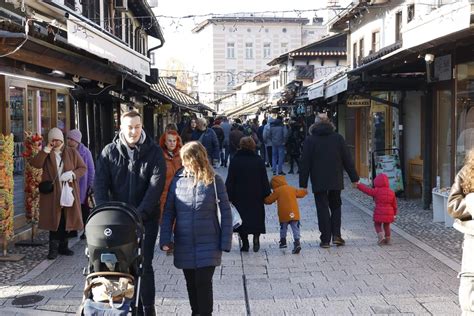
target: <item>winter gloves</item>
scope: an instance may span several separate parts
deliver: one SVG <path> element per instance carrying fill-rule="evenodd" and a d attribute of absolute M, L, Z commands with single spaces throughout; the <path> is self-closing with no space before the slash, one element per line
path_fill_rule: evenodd
<path fill-rule="evenodd" d="M 62 173 L 59 179 L 60 179 L 61 182 L 72 182 L 75 178 L 76 180 L 76 176 L 73 171 L 67 171 L 63 173 Z"/>

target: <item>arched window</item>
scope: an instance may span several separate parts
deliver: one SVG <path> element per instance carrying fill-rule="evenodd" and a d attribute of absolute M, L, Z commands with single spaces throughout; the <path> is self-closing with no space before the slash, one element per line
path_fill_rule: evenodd
<path fill-rule="evenodd" d="M 142 35 L 142 29 L 139 27 L 137 27 L 135 31 L 135 51 L 142 53 L 142 46 L 141 48 L 142 43 L 141 39 Z"/>

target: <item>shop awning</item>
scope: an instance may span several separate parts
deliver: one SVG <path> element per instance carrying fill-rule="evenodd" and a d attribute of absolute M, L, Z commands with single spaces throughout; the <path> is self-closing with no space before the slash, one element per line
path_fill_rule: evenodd
<path fill-rule="evenodd" d="M 236 109 L 233 109 L 226 112 L 225 115 L 229 117 L 237 117 L 243 115 L 253 114 L 257 112 L 260 107 L 266 103 L 266 99 L 263 99 L 244 105 Z"/>
<path fill-rule="evenodd" d="M 159 78 L 157 84 L 151 84 L 151 90 L 155 92 L 167 101 L 181 108 L 195 112 L 199 112 L 206 111 L 213 112 L 213 109 L 201 103 L 195 99 L 188 95 L 180 91 L 171 85 L 167 83 L 164 78 Z"/>
<path fill-rule="evenodd" d="M 307 88 L 308 90 L 307 95 L 308 93 L 308 100 L 311 100 L 325 96 L 324 95 L 324 88 L 325 78 L 322 78 L 308 86 Z"/>
<path fill-rule="evenodd" d="M 326 99 L 338 94 L 347 90 L 348 84 L 348 79 L 347 74 L 344 74 L 344 75 L 336 79 L 330 83 L 326 85 L 324 93 L 324 95 Z"/>

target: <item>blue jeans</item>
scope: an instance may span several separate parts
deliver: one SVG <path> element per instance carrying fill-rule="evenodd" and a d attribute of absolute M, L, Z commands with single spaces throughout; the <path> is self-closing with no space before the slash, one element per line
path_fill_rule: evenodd
<path fill-rule="evenodd" d="M 290 225 L 293 233 L 293 236 L 294 240 L 299 240 L 301 235 L 300 234 L 300 221 L 294 220 L 293 221 L 285 222 L 280 223 L 280 237 L 281 239 L 286 238 L 287 234 L 288 225 Z"/>
<path fill-rule="evenodd" d="M 275 172 L 282 173 L 283 171 L 283 165 L 285 154 L 285 146 L 283 145 L 273 145 L 272 152 L 272 169 L 273 173 L 277 173 Z"/>
<path fill-rule="evenodd" d="M 152 263 L 155 247 L 156 240 L 158 235 L 159 226 L 157 221 L 152 220 L 144 223 L 145 233 L 145 237 L 143 243 L 144 260 L 143 261 L 143 273 L 141 279 L 141 283 L 140 294 L 141 302 L 143 306 L 155 306 L 155 284 L 154 273 Z"/>

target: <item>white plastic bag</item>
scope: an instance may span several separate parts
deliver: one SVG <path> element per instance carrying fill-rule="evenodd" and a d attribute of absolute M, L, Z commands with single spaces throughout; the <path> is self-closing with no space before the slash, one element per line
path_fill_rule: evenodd
<path fill-rule="evenodd" d="M 72 207 L 74 202 L 74 198 L 73 191 L 72 187 L 70 186 L 68 182 L 64 182 L 62 186 L 60 201 L 60 206 L 63 207 Z"/>

